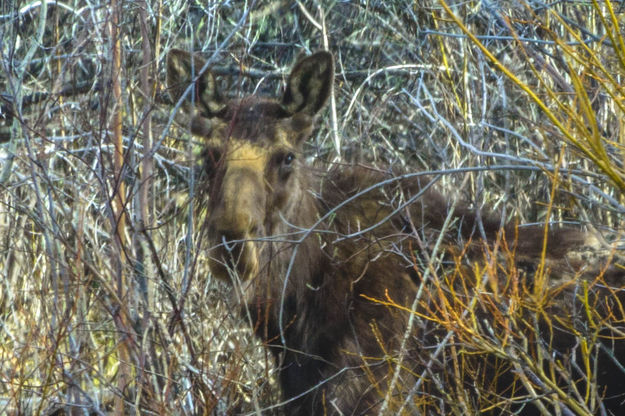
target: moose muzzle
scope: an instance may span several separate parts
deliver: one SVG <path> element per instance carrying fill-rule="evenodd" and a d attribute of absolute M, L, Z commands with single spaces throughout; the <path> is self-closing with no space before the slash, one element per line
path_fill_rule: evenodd
<path fill-rule="evenodd" d="M 245 166 L 238 167 L 234 166 L 227 169 L 224 175 L 220 194 L 214 204 L 209 220 L 209 228 L 208 232 L 210 245 L 209 260 L 209 266 L 214 276 L 221 279 L 230 281 L 234 276 L 246 281 L 259 272 L 259 245 L 257 239 L 264 220 L 265 200 L 262 173 Z"/>

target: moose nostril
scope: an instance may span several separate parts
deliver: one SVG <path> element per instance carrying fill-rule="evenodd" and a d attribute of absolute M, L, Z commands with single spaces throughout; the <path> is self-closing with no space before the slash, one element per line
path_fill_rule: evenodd
<path fill-rule="evenodd" d="M 234 245 L 230 245 L 230 244 L 234 244 L 228 239 L 227 239 L 225 235 L 222 235 L 222 243 L 226 250 L 231 251 L 234 247 Z"/>
<path fill-rule="evenodd" d="M 263 230 L 259 226 L 255 225 L 253 225 L 250 229 L 249 234 L 252 238 L 262 235 Z"/>
<path fill-rule="evenodd" d="M 230 232 L 221 232 L 221 242 L 225 248 L 229 251 L 232 251 L 237 243 L 239 243 L 245 239 L 242 235 Z"/>

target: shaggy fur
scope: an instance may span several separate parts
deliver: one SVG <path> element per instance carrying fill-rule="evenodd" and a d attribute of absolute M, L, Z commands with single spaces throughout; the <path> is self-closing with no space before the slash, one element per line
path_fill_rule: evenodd
<path fill-rule="evenodd" d="M 328 169 L 312 168 L 303 163 L 302 144 L 311 134 L 314 115 L 322 109 L 330 94 L 333 77 L 333 60 L 329 53 L 320 52 L 299 61 L 290 74 L 282 101 L 252 97 L 228 101 L 221 99 L 210 71 L 196 74 L 205 64 L 201 59 L 176 49 L 168 55 L 168 83 L 174 100 L 182 102 L 190 130 L 206 142 L 204 156 L 209 188 L 207 224 L 211 273 L 234 284 L 244 298 L 243 311 L 276 359 L 286 415 L 375 414 L 389 393 L 399 404 L 410 394 L 432 405 L 418 408 L 429 415 L 450 412 L 455 391 L 468 402 L 454 405 L 475 411 L 489 402 L 495 406 L 489 410 L 497 414 L 515 410 L 530 415 L 538 410 L 523 398 L 527 388 L 515 375 L 515 363 L 496 355 L 485 355 L 449 341 L 437 354 L 436 349 L 450 331 L 425 315 L 438 313 L 437 301 L 455 302 L 473 295 L 466 278 L 474 260 L 485 261 L 485 240 L 492 247 L 506 247 L 517 266 L 536 265 L 543 250 L 543 228 L 504 224 L 496 215 L 476 213 L 465 204 L 452 204 L 434 188 L 430 177 L 384 171 L 362 166 L 335 166 Z M 443 230 L 447 235 L 442 248 L 452 258 L 462 256 L 469 260 L 462 266 L 452 265 L 448 288 L 457 288 L 434 297 L 424 296 L 416 312 L 425 318 L 418 318 L 404 344 L 410 311 L 399 306 L 410 306 L 417 293 L 429 248 Z M 567 259 L 569 250 L 584 244 L 586 236 L 575 230 L 551 230 L 545 255 L 552 274 L 576 276 L 585 265 Z M 596 398 L 616 396 L 604 401 L 608 410 L 619 411 L 625 388 L 625 377 L 605 351 L 614 351 L 618 359 L 624 356 L 622 343 L 615 345 L 598 352 L 599 384 L 608 390 L 596 393 Z M 532 325 L 517 330 L 530 343 L 547 343 L 574 367 L 575 337 L 560 326 L 538 322 L 546 332 L 544 340 L 532 340 Z M 579 297 L 572 290 L 559 291 L 559 300 L 545 309 L 562 315 L 562 304 L 571 309 Z M 480 304 L 471 316 L 488 332 L 493 309 Z M 600 311 L 608 294 L 616 302 L 621 298 L 605 291 L 590 293 Z M 403 345 L 403 365 L 390 393 L 391 380 Z M 565 393 L 576 385 L 556 375 Z M 501 397 L 522 397 L 514 405 Z M 615 331 L 604 331 L 604 335 L 614 335 Z M 585 383 L 576 384 L 583 390 Z"/>

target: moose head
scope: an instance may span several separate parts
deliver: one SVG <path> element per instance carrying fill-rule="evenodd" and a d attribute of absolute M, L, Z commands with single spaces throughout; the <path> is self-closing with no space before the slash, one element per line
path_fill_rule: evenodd
<path fill-rule="evenodd" d="M 225 100 L 218 90 L 216 79 L 208 69 L 200 72 L 206 64 L 201 59 L 181 50 L 172 50 L 167 57 L 168 84 L 173 98 L 177 101 L 183 98 L 185 111 L 190 114 L 191 133 L 204 139 L 204 160 L 213 192 L 209 202 L 208 236 L 211 249 L 210 268 L 215 277 L 228 280 L 234 270 L 241 279 L 248 279 L 256 275 L 267 262 L 268 250 L 263 250 L 262 239 L 268 236 L 277 236 L 287 231 L 287 225 L 302 202 L 306 190 L 301 183 L 306 181 L 301 172 L 302 144 L 311 135 L 314 116 L 323 108 L 331 92 L 334 72 L 332 55 L 327 52 L 318 52 L 299 61 L 289 75 L 286 89 L 280 100 L 263 99 L 253 96 L 241 99 Z"/>

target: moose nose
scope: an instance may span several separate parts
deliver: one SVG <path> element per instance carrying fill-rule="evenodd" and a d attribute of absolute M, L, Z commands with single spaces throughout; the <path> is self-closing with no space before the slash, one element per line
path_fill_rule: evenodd
<path fill-rule="evenodd" d="M 229 210 L 225 209 L 215 213 L 220 215 L 213 215 L 210 221 L 209 230 L 212 239 L 219 243 L 240 242 L 244 240 L 248 240 L 255 237 L 260 219 L 249 212 L 232 209 Z"/>
<path fill-rule="evenodd" d="M 213 238 L 221 240 L 223 235 L 227 241 L 245 239 L 250 237 L 262 222 L 262 215 L 265 203 L 264 189 L 258 175 L 250 169 L 245 168 L 227 169 L 218 197 L 214 206 L 210 221 L 214 232 Z"/>
<path fill-rule="evenodd" d="M 209 258 L 209 267 L 214 276 L 223 280 L 229 280 L 231 275 L 235 275 L 244 280 L 248 279 L 255 275 L 258 271 L 259 260 L 257 248 L 255 242 L 251 241 L 249 235 L 229 230 L 218 230 L 214 231 Z"/>

